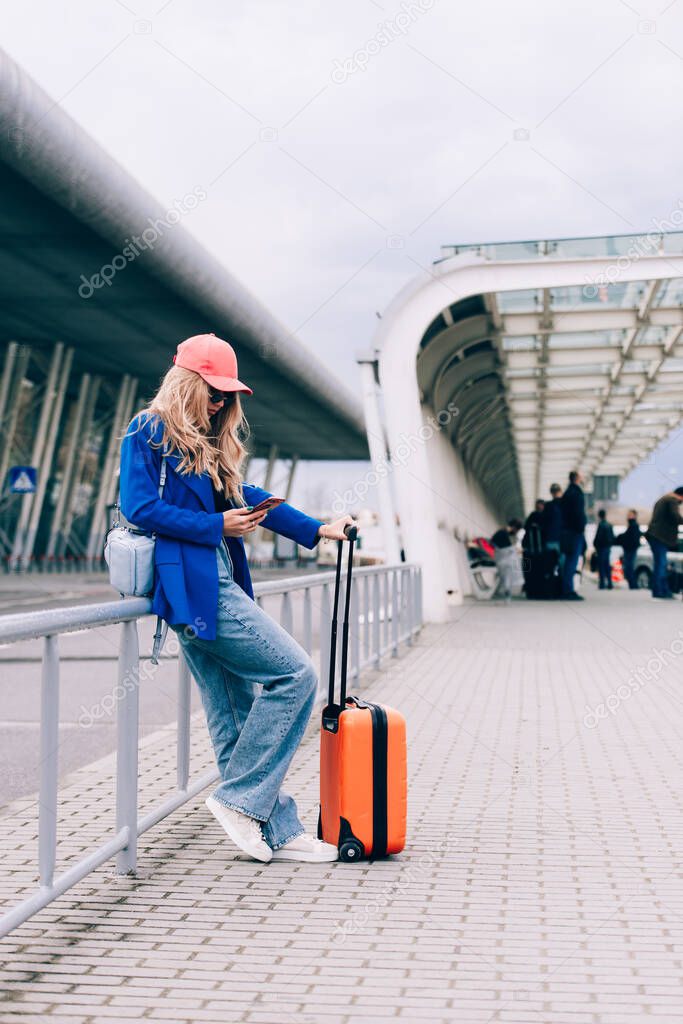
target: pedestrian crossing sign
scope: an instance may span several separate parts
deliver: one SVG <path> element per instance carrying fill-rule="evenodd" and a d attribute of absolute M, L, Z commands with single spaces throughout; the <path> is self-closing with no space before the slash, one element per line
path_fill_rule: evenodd
<path fill-rule="evenodd" d="M 34 493 L 36 489 L 37 471 L 35 467 L 29 466 L 12 466 L 9 471 L 9 489 L 11 493 Z"/>

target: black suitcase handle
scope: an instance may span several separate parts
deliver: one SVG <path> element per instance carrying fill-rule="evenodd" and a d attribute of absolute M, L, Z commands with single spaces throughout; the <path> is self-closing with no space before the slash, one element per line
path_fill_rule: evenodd
<path fill-rule="evenodd" d="M 344 709 L 346 697 L 348 650 L 349 616 L 354 545 L 358 534 L 358 527 L 348 523 L 344 530 L 349 543 L 344 608 L 342 627 L 341 689 L 339 708 Z M 329 678 L 328 707 L 332 708 L 334 704 L 334 697 L 336 666 L 337 629 L 343 548 L 344 541 L 338 541 L 334 598 L 332 615 L 331 632 Z"/>

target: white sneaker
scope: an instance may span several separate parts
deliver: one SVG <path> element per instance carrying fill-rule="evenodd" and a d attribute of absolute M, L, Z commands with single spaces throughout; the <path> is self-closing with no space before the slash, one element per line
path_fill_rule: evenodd
<path fill-rule="evenodd" d="M 259 821 L 233 809 L 226 806 L 212 796 L 204 800 L 207 807 L 236 846 L 254 859 L 263 862 L 269 862 L 273 856 L 273 852 L 264 839 Z"/>
<path fill-rule="evenodd" d="M 338 860 L 338 851 L 336 846 L 324 842 L 307 833 L 304 833 L 290 841 L 282 847 L 272 852 L 272 860 L 277 861 L 331 862 Z"/>

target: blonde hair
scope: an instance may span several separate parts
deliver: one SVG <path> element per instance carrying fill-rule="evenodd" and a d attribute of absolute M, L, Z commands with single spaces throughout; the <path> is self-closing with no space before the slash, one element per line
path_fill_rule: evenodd
<path fill-rule="evenodd" d="M 181 474 L 197 474 L 208 473 L 216 489 L 239 504 L 244 504 L 241 488 L 242 479 L 241 470 L 246 453 L 244 443 L 250 431 L 241 406 L 239 393 L 234 393 L 233 401 L 227 400 L 211 419 L 208 410 L 208 395 L 210 387 L 197 372 L 173 365 L 166 373 L 156 394 L 142 413 L 159 418 L 164 429 L 161 442 L 151 442 L 157 447 L 163 447 L 180 455 L 178 469 Z"/>

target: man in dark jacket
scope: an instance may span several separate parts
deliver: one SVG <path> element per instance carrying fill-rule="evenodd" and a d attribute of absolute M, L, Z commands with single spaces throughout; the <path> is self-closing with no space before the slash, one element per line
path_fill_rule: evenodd
<path fill-rule="evenodd" d="M 562 507 L 562 487 L 555 482 L 550 487 L 551 501 L 545 504 L 542 522 L 542 532 L 544 548 L 557 551 L 559 557 L 563 522 Z"/>
<path fill-rule="evenodd" d="M 534 553 L 540 553 L 542 549 L 542 528 L 545 505 L 545 501 L 540 498 L 536 500 L 534 509 L 527 517 L 524 523 L 524 536 L 522 542 L 522 547 L 525 552 Z"/>
<path fill-rule="evenodd" d="M 574 580 L 580 556 L 583 550 L 586 519 L 584 494 L 581 486 L 583 479 L 578 469 L 569 473 L 569 484 L 561 499 L 563 525 L 562 532 L 562 549 L 565 554 L 562 579 L 562 597 L 569 600 L 584 600 L 574 589 Z"/>
<path fill-rule="evenodd" d="M 616 537 L 616 544 L 622 547 L 623 553 L 622 563 L 625 577 L 628 583 L 629 589 L 637 589 L 637 585 L 635 573 L 635 563 L 637 552 L 641 542 L 641 531 L 637 519 L 637 510 L 631 509 L 628 513 L 626 530 Z"/>
<path fill-rule="evenodd" d="M 667 572 L 667 552 L 677 550 L 678 536 L 678 527 L 683 521 L 679 507 L 683 501 L 683 485 L 663 496 L 655 503 L 646 537 L 652 550 L 653 560 L 652 593 L 653 598 L 669 599 L 673 596 L 669 587 Z"/>
<path fill-rule="evenodd" d="M 599 578 L 599 589 L 613 589 L 613 584 L 611 576 L 610 551 L 615 542 L 613 528 L 606 518 L 606 512 L 603 508 L 598 511 L 598 525 L 594 541 L 594 546 L 596 553 Z"/>

